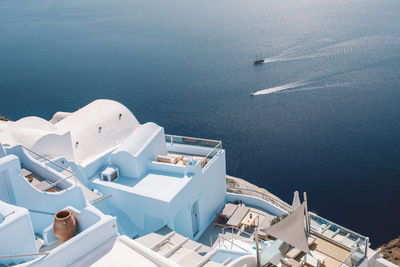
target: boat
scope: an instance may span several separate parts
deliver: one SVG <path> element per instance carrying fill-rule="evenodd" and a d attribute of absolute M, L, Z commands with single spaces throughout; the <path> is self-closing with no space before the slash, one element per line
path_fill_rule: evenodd
<path fill-rule="evenodd" d="M 301 203 L 299 194 L 295 191 L 293 204 L 289 205 L 275 196 L 245 188 L 226 188 L 226 154 L 221 141 L 208 139 L 165 134 L 163 127 L 151 122 L 141 124 L 127 107 L 115 101 L 99 99 L 74 112 L 58 112 L 49 120 L 31 116 L 16 121 L 0 122 L 0 265 L 37 266 L 133 266 L 225 266 L 229 267 L 282 266 L 395 266 L 383 258 L 379 250 L 370 249 L 369 238 L 309 211 L 309 206 L 305 192 Z M 59 213 L 74 217 L 76 227 L 70 237 L 62 239 L 55 226 Z"/>
<path fill-rule="evenodd" d="M 256 65 L 261 64 L 262 64 L 266 61 L 263 59 L 257 59 L 252 62 Z"/>

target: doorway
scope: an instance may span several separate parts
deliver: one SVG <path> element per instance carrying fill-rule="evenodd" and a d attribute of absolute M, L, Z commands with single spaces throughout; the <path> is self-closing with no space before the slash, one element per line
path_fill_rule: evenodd
<path fill-rule="evenodd" d="M 198 201 L 196 200 L 193 204 L 191 209 L 192 225 L 192 229 L 193 237 L 197 234 L 199 230 L 198 227 L 199 223 L 198 212 Z"/>

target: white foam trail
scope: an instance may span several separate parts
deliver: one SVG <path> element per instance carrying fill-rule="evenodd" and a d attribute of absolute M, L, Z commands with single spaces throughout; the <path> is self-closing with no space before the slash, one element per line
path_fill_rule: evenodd
<path fill-rule="evenodd" d="M 351 83 L 347 82 L 343 82 L 345 83 L 340 83 L 328 84 L 319 86 L 315 86 L 299 88 L 292 88 L 294 89 L 289 91 L 277 92 L 280 93 L 284 93 L 295 92 L 306 91 L 318 89 L 330 88 L 331 87 L 343 86 Z"/>
<path fill-rule="evenodd" d="M 274 57 L 266 58 L 264 59 L 264 63 L 269 63 L 280 62 L 291 61 L 307 59 L 314 58 L 323 55 L 317 54 L 312 54 L 308 55 L 301 56 L 285 57 Z"/>
<path fill-rule="evenodd" d="M 378 49 L 382 46 L 387 47 L 399 46 L 400 42 L 399 38 L 388 37 L 384 36 L 375 35 L 373 36 L 367 36 L 349 40 L 335 43 L 328 44 L 321 47 L 300 46 L 295 46 L 284 51 L 278 55 L 273 57 L 269 57 L 264 59 L 264 63 L 284 62 L 289 61 L 301 60 L 314 58 L 319 57 L 346 56 L 349 54 L 366 52 L 370 49 Z M 311 52 L 307 49 L 303 48 L 311 48 Z"/>
<path fill-rule="evenodd" d="M 256 92 L 251 94 L 252 96 L 268 94 L 275 93 L 284 93 L 295 92 L 312 90 L 316 89 L 320 89 L 339 86 L 343 86 L 349 84 L 349 82 L 335 83 L 331 84 L 327 84 L 319 86 L 305 86 L 312 84 L 312 82 L 293 82 L 295 83 L 291 83 L 275 87 L 262 90 Z"/>
<path fill-rule="evenodd" d="M 295 83 L 290 83 L 283 85 L 266 89 L 255 92 L 250 95 L 261 95 L 275 93 L 280 91 L 293 89 L 302 86 L 306 85 L 309 83 L 299 82 L 293 82 Z"/>
<path fill-rule="evenodd" d="M 277 57 L 272 57 L 266 58 L 264 59 L 264 63 L 268 63 L 277 62 L 284 61 L 288 60 L 284 57 L 276 56 Z"/>

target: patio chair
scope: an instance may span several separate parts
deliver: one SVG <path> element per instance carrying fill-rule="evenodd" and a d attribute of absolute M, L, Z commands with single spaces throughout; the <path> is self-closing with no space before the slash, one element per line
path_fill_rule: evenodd
<path fill-rule="evenodd" d="M 310 254 L 305 254 L 301 259 L 302 262 L 304 262 L 304 265 L 312 267 L 320 267 L 322 263 L 321 262 L 319 259 L 317 259 Z"/>
<path fill-rule="evenodd" d="M 232 226 L 236 228 L 239 228 L 241 223 L 243 219 L 250 210 L 250 208 L 243 206 L 239 205 L 237 208 L 229 219 L 226 224 L 230 226 Z"/>
<path fill-rule="evenodd" d="M 267 235 L 265 229 L 269 227 L 271 223 L 271 222 L 276 216 L 271 215 L 267 214 L 269 215 L 264 215 L 264 218 L 258 226 L 259 227 L 258 236 L 260 238 L 266 240 L 269 238 L 269 235 Z M 265 230 L 260 230 L 263 229 Z"/>
<path fill-rule="evenodd" d="M 316 238 L 312 236 L 308 235 L 307 238 L 308 245 L 310 246 L 315 242 Z"/>
<path fill-rule="evenodd" d="M 293 247 L 293 248 L 290 249 L 286 254 L 286 256 L 293 259 L 299 256 L 302 252 L 301 250 Z"/>
<path fill-rule="evenodd" d="M 316 259 L 317 259 L 318 262 L 324 265 L 325 263 L 326 256 L 322 254 L 317 252 L 318 251 L 310 251 L 310 254 Z"/>
<path fill-rule="evenodd" d="M 293 259 L 280 259 L 281 266 L 284 267 L 302 267 L 303 265 L 302 263 L 297 261 Z"/>
<path fill-rule="evenodd" d="M 299 256 L 302 252 L 300 249 L 293 247 L 292 246 L 286 254 L 286 256 L 293 259 Z M 317 239 L 311 236 L 307 236 L 307 241 L 309 246 L 311 246 L 315 241 Z"/>
<path fill-rule="evenodd" d="M 239 206 L 231 203 L 226 203 L 224 207 L 221 211 L 222 212 L 215 214 L 217 215 L 215 221 L 214 219 L 214 224 L 220 226 L 226 226 L 227 221 L 229 220 L 237 209 L 238 207 Z"/>

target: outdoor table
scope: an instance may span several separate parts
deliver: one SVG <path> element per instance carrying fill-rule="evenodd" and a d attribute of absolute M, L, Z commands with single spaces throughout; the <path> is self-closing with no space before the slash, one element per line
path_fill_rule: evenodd
<path fill-rule="evenodd" d="M 254 213 L 250 211 L 246 214 L 246 215 L 241 222 L 241 225 L 244 225 L 245 227 L 249 227 L 249 228 L 251 232 L 254 225 L 255 227 L 255 222 L 259 217 L 259 215 Z"/>

